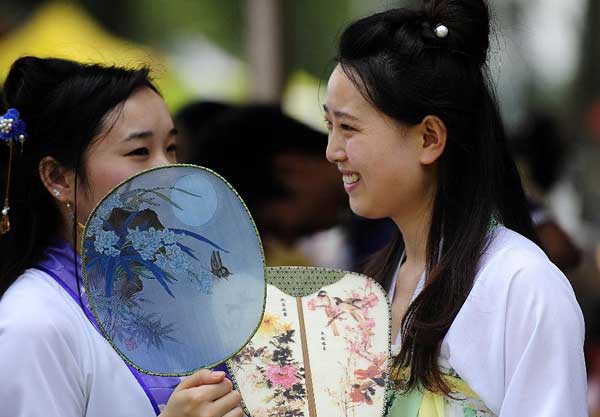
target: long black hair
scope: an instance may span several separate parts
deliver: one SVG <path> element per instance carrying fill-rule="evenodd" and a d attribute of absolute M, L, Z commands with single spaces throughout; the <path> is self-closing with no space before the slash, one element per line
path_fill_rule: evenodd
<path fill-rule="evenodd" d="M 44 186 L 39 175 L 39 162 L 46 156 L 54 157 L 62 166 L 75 172 L 77 181 L 86 185 L 85 152 L 88 146 L 107 126 L 107 115 L 121 104 L 138 88 L 147 87 L 156 90 L 149 77 L 149 68 L 131 69 L 93 64 L 83 64 L 67 60 L 50 58 L 24 57 L 14 62 L 4 84 L 4 94 L 7 107 L 16 108 L 27 125 L 28 139 L 25 143 L 22 155 L 17 152 L 13 157 L 10 201 L 11 207 L 10 212 L 11 230 L 6 234 L 0 236 L 0 297 L 21 273 L 41 260 L 44 248 L 52 237 L 58 234 L 61 220 L 60 212 L 56 203 Z M 2 146 L 0 150 L 0 159 L 4 165 L 9 156 L 6 147 Z M 5 172 L 1 172 L 0 184 L 3 193 L 6 188 Z"/>
<path fill-rule="evenodd" d="M 428 389 L 449 392 L 437 365 L 442 341 L 472 288 L 480 260 L 489 242 L 489 226 L 493 219 L 534 240 L 534 235 L 519 174 L 509 152 L 496 100 L 489 82 L 486 64 L 490 33 L 489 9 L 484 0 L 433 0 L 424 2 L 419 9 L 394 9 L 358 20 L 345 29 L 341 37 L 337 60 L 345 73 L 366 98 L 379 110 L 404 125 L 417 125 L 428 115 L 438 116 L 447 128 L 447 144 L 438 162 L 438 176 L 427 246 L 427 285 L 409 307 L 401 326 L 402 343 L 401 352 L 395 360 L 396 369 L 410 367 L 410 376 L 402 384 L 406 391 L 420 385 Z M 389 286 L 396 267 L 403 242 L 399 231 L 392 243 L 372 259 L 365 272 Z M 447 36 L 437 36 L 435 29 L 440 23 L 448 29 Z"/>

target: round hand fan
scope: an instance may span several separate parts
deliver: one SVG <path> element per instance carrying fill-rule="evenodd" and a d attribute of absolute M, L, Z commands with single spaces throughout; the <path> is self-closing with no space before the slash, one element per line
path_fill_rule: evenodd
<path fill-rule="evenodd" d="M 249 343 L 228 362 L 233 379 L 242 396 L 246 414 L 251 416 L 360 417 L 376 417 L 384 415 L 386 408 L 386 391 L 389 373 L 391 317 L 390 307 L 384 289 L 367 276 L 333 269 L 285 266 L 266 268 L 267 302 L 262 324 Z"/>
<path fill-rule="evenodd" d="M 225 180 L 210 170 L 190 165 L 168 165 L 143 172 L 130 178 L 111 191 L 91 213 L 85 227 L 81 250 L 84 285 L 91 309 L 105 337 L 126 361 L 142 372 L 157 375 L 183 376 L 203 367 L 212 367 L 235 355 L 252 337 L 262 320 L 266 294 L 263 251 L 256 228 L 243 201 Z"/>

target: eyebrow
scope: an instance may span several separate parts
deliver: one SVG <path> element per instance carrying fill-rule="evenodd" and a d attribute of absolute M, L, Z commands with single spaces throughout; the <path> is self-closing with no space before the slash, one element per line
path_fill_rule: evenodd
<path fill-rule="evenodd" d="M 154 136 L 154 132 L 149 130 L 147 131 L 139 131 L 133 132 L 126 137 L 124 141 L 127 141 L 139 139 L 148 139 Z M 168 136 L 175 136 L 178 134 L 178 130 L 175 128 L 173 128 L 169 131 Z"/>
<path fill-rule="evenodd" d="M 336 111 L 338 110 L 334 111 L 333 110 L 333 115 L 339 118 L 346 118 L 352 120 L 358 121 L 358 118 L 348 113 L 341 111 Z M 325 113 L 329 114 L 329 110 L 327 106 L 328 105 L 323 104 L 323 109 Z"/>

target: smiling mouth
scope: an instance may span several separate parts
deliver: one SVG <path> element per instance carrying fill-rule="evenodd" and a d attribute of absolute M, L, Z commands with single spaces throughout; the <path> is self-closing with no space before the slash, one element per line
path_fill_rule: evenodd
<path fill-rule="evenodd" d="M 344 184 L 349 185 L 353 184 L 359 181 L 360 177 L 359 174 L 353 173 L 351 174 L 345 174 L 342 176 L 343 182 Z"/>

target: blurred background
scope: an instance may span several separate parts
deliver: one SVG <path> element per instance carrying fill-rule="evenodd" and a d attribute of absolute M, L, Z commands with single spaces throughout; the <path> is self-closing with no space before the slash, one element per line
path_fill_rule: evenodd
<path fill-rule="evenodd" d="M 326 139 L 321 107 L 338 37 L 345 25 L 360 16 L 411 2 L 405 1 L 361 0 L 87 0 L 76 1 L 0 0 L 0 82 L 4 79 L 14 59 L 26 54 L 64 57 L 82 61 L 124 65 L 150 65 L 158 85 L 173 114 L 183 137 L 180 160 L 208 166 L 222 174 L 241 193 L 258 225 L 265 247 L 267 263 L 317 265 L 360 270 L 363 259 L 386 243 L 392 226 L 386 221 L 366 221 L 348 213 L 339 174 L 324 158 Z M 495 17 L 490 64 L 508 133 L 530 198 L 531 213 L 545 251 L 570 279 L 586 318 L 591 415 L 600 415 L 600 32 L 600 0 L 490 0 Z"/>

